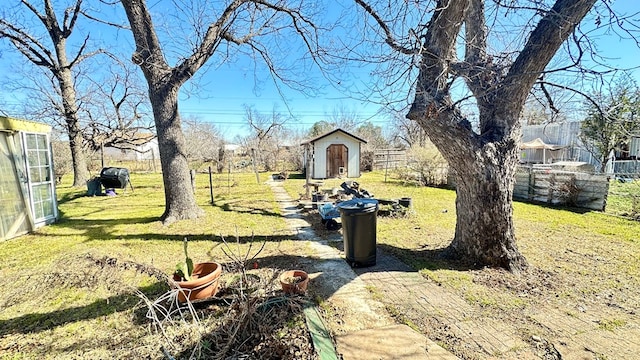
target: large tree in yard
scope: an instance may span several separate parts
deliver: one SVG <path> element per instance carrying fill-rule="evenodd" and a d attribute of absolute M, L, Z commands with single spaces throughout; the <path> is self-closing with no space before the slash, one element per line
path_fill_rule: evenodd
<path fill-rule="evenodd" d="M 573 37 L 579 24 L 595 4 L 596 0 L 523 1 L 443 0 L 428 2 L 432 7 L 426 8 L 416 2 L 399 2 L 398 7 L 407 6 L 393 17 L 387 12 L 387 2 L 379 6 L 375 3 L 355 0 L 382 35 L 384 41 L 395 51 L 413 59 L 404 63 L 416 66 L 416 80 L 412 83 L 410 108 L 407 117 L 420 125 L 448 162 L 455 181 L 457 197 L 456 202 L 457 219 L 455 235 L 447 250 L 448 254 L 476 265 L 501 267 L 517 272 L 527 268 L 527 261 L 517 248 L 514 228 L 512 199 L 515 169 L 518 162 L 518 143 L 520 139 L 520 117 L 529 92 L 548 70 L 548 65 L 569 37 L 579 42 L 580 34 Z M 477 118 L 469 118 L 460 109 L 460 103 L 454 100 L 455 79 L 463 80 L 477 106 Z M 496 23 L 505 19 L 514 19 L 509 26 L 522 32 L 511 30 L 511 37 L 499 40 L 520 46 L 498 53 L 489 53 L 497 44 L 499 38 L 490 32 L 499 28 Z M 578 64 L 580 55 L 575 56 L 573 65 Z M 398 24 L 387 19 L 398 19 Z M 407 36 L 397 36 L 402 31 Z"/>
<path fill-rule="evenodd" d="M 76 75 L 74 71 L 84 60 L 102 51 L 88 51 L 89 35 L 85 36 L 84 40 L 78 40 L 79 45 L 70 50 L 70 39 L 76 28 L 77 22 L 82 10 L 82 0 L 75 0 L 66 8 L 58 14 L 51 0 L 43 0 L 41 8 L 33 2 L 22 0 L 10 10 L 5 8 L 0 19 L 0 39 L 7 39 L 17 51 L 21 53 L 28 61 L 50 73 L 55 87 L 55 96 L 51 96 L 54 108 L 61 102 L 58 116 L 64 117 L 65 127 L 69 140 L 74 176 L 73 186 L 85 186 L 89 176 L 83 146 L 82 130 L 78 113 L 79 109 L 76 88 Z M 35 17 L 34 25 L 30 24 L 29 14 Z"/>
<path fill-rule="evenodd" d="M 186 55 L 167 54 L 164 50 L 145 0 L 121 0 L 131 27 L 136 47 L 132 59 L 142 70 L 146 79 L 154 117 L 159 146 L 165 194 L 165 211 L 162 217 L 164 224 L 182 219 L 193 218 L 203 215 L 203 210 L 198 207 L 191 189 L 189 171 L 178 105 L 178 96 L 181 86 L 195 75 L 212 56 L 218 56 L 221 63 L 236 55 L 243 49 L 254 58 L 263 60 L 267 70 L 280 80 L 284 79 L 276 61 L 277 54 L 287 54 L 281 49 L 272 53 L 267 45 L 270 37 L 274 35 L 287 37 L 285 43 L 291 46 L 295 39 L 302 39 L 303 44 L 312 54 L 316 51 L 312 48 L 316 42 L 315 27 L 303 14 L 302 1 L 289 3 L 285 1 L 239 0 L 221 2 L 199 1 L 174 1 L 171 12 L 181 14 L 182 18 L 177 22 L 194 24 L 192 36 L 185 38 L 183 44 L 171 43 L 173 49 L 185 45 Z M 176 60 L 174 65 L 169 64 L 168 59 Z M 176 37 L 178 33 L 172 33 L 168 37 Z"/>

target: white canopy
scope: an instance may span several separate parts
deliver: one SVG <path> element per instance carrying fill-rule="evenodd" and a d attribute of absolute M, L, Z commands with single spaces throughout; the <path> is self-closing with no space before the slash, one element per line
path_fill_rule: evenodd
<path fill-rule="evenodd" d="M 555 150 L 559 150 L 564 148 L 567 147 L 562 145 L 546 144 L 541 138 L 537 138 L 533 140 L 528 142 L 524 142 L 520 144 L 520 148 L 523 149 L 538 149 Z"/>

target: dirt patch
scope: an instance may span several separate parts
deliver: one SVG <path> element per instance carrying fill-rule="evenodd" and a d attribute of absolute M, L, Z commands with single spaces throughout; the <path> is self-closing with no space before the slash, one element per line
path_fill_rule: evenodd
<path fill-rule="evenodd" d="M 419 306 L 397 306 L 396 311 L 409 319 L 430 338 L 464 359 L 521 358 L 559 359 L 566 358 L 601 359 L 633 359 L 640 346 L 635 340 L 637 335 L 637 293 L 630 287 L 620 286 L 618 291 L 596 285 L 602 282 L 607 275 L 594 273 L 591 279 L 573 276 L 561 271 L 545 270 L 532 267 L 528 272 L 517 275 L 495 269 L 468 270 L 472 284 L 454 288 L 446 281 L 444 302 L 457 298 L 464 301 L 465 309 L 462 314 L 447 310 L 446 306 L 440 304 L 435 311 L 426 315 Z"/>
<path fill-rule="evenodd" d="M 561 289 L 566 288 L 569 284 L 566 283 L 567 279 L 557 272 L 544 270 L 533 268 L 524 273 L 516 275 L 500 269 L 492 269 L 488 268 L 480 270 L 471 270 L 470 272 L 473 277 L 473 282 L 479 285 L 499 291 L 506 291 L 520 297 L 533 297 L 552 294 Z"/>
<path fill-rule="evenodd" d="M 233 272 L 234 264 L 223 264 L 225 271 L 221 279 L 221 287 L 217 297 L 208 301 L 193 304 L 193 308 L 177 307 L 164 273 L 151 265 L 109 257 L 88 254 L 64 257 L 37 273 L 27 275 L 15 281 L 27 286 L 3 296 L 2 305 L 24 302 L 33 294 L 44 294 L 47 298 L 63 293 L 67 296 L 87 296 L 82 294 L 98 293 L 107 299 L 83 306 L 65 309 L 63 299 L 59 311 L 46 312 L 0 321 L 0 351 L 7 355 L 24 353 L 73 358 L 77 355 L 84 359 L 117 358 L 140 358 L 159 359 L 171 356 L 177 359 L 199 358 L 216 359 L 238 358 L 283 359 L 317 359 L 305 321 L 304 306 L 313 306 L 310 296 L 284 296 L 276 279 L 285 266 L 303 266 L 289 258 L 255 259 L 261 266 L 247 271 L 253 281 L 250 288 L 238 285 L 238 272 Z M 90 327 L 80 336 L 70 339 L 63 336 L 52 346 L 49 339 L 59 331 L 64 332 L 65 324 Z M 141 280 L 147 286 L 131 286 Z M 40 353 L 39 348 L 47 353 Z"/>

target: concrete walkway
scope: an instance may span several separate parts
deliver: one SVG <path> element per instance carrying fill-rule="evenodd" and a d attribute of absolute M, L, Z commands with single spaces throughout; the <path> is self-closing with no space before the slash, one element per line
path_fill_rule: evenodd
<path fill-rule="evenodd" d="M 343 320 L 338 327 L 330 329 L 334 332 L 337 352 L 344 360 L 395 359 L 418 359 L 449 360 L 458 358 L 408 326 L 398 324 L 389 316 L 384 304 L 374 299 L 370 290 L 371 286 L 379 287 L 383 281 L 385 288 L 395 289 L 394 296 L 408 300 L 406 296 L 421 286 L 421 276 L 409 269 L 403 264 L 389 256 L 378 256 L 378 265 L 367 269 L 377 269 L 370 273 L 362 270 L 357 273 L 347 264 L 341 252 L 327 243 L 331 241 L 341 241 L 341 237 L 337 232 L 334 239 L 322 240 L 318 238 L 308 222 L 299 213 L 297 205 L 284 190 L 281 182 L 269 181 L 289 228 L 294 231 L 299 239 L 309 240 L 312 247 L 321 260 L 311 264 L 312 270 L 310 274 L 314 289 Z M 426 312 L 435 310 L 424 307 Z M 399 267 L 404 267 L 397 273 Z"/>

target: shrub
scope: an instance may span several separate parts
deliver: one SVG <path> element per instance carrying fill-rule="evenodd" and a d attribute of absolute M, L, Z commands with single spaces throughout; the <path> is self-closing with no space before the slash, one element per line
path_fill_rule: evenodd
<path fill-rule="evenodd" d="M 397 169 L 398 178 L 406 182 L 417 183 L 426 186 L 439 186 L 447 184 L 448 166 L 446 161 L 434 145 L 430 144 L 424 146 L 413 146 L 407 152 L 407 167 Z"/>

